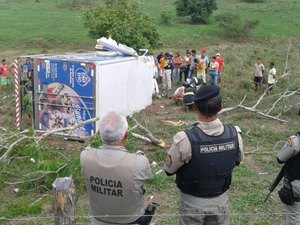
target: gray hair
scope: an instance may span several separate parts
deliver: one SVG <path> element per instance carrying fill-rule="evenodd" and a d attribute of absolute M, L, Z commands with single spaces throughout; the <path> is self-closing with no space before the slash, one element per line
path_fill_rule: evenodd
<path fill-rule="evenodd" d="M 100 136 L 103 142 L 107 144 L 115 144 L 122 140 L 128 128 L 128 124 L 126 118 L 122 115 L 116 112 L 108 112 L 100 118 L 99 127 L 100 132 Z"/>

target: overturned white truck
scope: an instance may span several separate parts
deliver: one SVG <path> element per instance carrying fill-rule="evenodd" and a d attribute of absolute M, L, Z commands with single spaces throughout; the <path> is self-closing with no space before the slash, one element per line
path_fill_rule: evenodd
<path fill-rule="evenodd" d="M 117 44 L 117 49 L 112 46 L 106 47 L 106 51 L 97 51 L 90 53 L 82 53 L 76 54 L 71 53 L 59 55 L 42 55 L 30 56 L 33 63 L 33 92 L 33 126 L 35 130 L 44 131 L 62 128 L 75 125 L 96 117 L 100 117 L 105 113 L 111 111 L 117 111 L 127 116 L 143 109 L 152 103 L 152 95 L 154 87 L 153 76 L 155 66 L 152 56 L 138 56 L 134 50 L 130 56 L 127 48 L 123 49 Z M 93 135 L 99 129 L 96 121 L 79 127 L 72 131 L 68 131 L 68 135 L 73 136 L 81 137 Z"/>

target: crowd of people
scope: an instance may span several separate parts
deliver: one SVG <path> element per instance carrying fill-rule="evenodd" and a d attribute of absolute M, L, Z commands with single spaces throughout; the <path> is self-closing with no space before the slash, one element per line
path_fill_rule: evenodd
<path fill-rule="evenodd" d="M 184 106 L 185 106 L 190 110 L 192 110 L 193 102 L 193 97 L 198 89 L 202 86 L 207 85 L 207 76 L 211 77 L 210 78 L 210 85 L 216 85 L 223 80 L 222 74 L 224 69 L 224 59 L 222 58 L 220 53 L 216 53 L 215 55 L 210 58 L 207 53 L 207 49 L 202 49 L 199 55 L 196 50 L 186 50 L 185 56 L 181 56 L 177 51 L 173 56 L 173 53 L 169 52 L 166 53 L 162 52 L 155 58 L 158 71 L 156 78 L 161 79 L 162 83 L 162 96 L 168 98 L 173 98 L 176 103 L 182 101 Z M 175 91 L 174 94 L 171 93 L 172 89 L 172 85 L 179 86 Z"/>
<path fill-rule="evenodd" d="M 209 85 L 218 85 L 224 81 L 224 77 L 223 73 L 225 66 L 225 62 L 218 51 L 212 58 L 208 56 L 206 49 L 202 49 L 200 55 L 198 55 L 196 50 L 186 50 L 185 56 L 181 56 L 177 51 L 174 55 L 170 52 L 165 53 L 161 52 L 155 59 L 157 68 L 156 79 L 161 80 L 162 82 L 162 96 L 168 98 L 173 98 L 176 103 L 182 102 L 185 107 L 191 110 L 193 104 L 192 97 L 201 86 L 207 85 L 207 77 L 209 77 Z M 260 91 L 263 84 L 267 84 L 267 95 L 271 95 L 275 83 L 276 73 L 275 63 L 272 60 L 269 65 L 269 72 L 265 80 L 265 66 L 258 57 L 254 66 L 254 91 Z M 178 87 L 173 94 L 171 93 L 172 89 L 172 86 Z"/>
<path fill-rule="evenodd" d="M 156 57 L 156 64 L 158 68 L 158 72 L 157 77 L 162 79 L 163 89 L 163 96 L 170 98 L 172 97 L 170 91 L 172 87 L 172 84 L 178 84 L 182 82 L 186 82 L 194 77 L 198 78 L 202 84 L 206 85 L 207 81 L 206 76 L 210 74 L 210 85 L 216 85 L 222 81 L 222 73 L 224 69 L 224 61 L 222 58 L 220 53 L 216 53 L 215 55 L 210 58 L 207 54 L 206 49 L 202 49 L 200 55 L 198 55 L 196 50 L 186 50 L 185 56 L 181 56 L 177 51 L 173 56 L 173 53 L 169 52 L 166 53 L 162 52 Z"/>

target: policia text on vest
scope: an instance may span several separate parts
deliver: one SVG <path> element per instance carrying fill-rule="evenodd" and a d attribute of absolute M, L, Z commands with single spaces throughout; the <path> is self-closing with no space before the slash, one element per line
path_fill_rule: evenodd
<path fill-rule="evenodd" d="M 234 150 L 235 148 L 235 143 L 233 142 L 227 142 L 229 143 L 225 143 L 217 145 L 201 145 L 200 148 L 200 153 L 212 153 L 226 151 Z"/>
<path fill-rule="evenodd" d="M 98 193 L 98 194 L 111 196 L 122 197 L 123 197 L 123 187 L 121 181 L 109 179 L 100 178 L 98 177 L 90 176 L 90 180 L 91 190 Z"/>

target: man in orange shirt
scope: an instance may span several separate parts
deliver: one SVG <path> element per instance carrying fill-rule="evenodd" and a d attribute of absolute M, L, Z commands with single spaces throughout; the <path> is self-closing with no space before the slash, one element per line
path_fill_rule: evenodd
<path fill-rule="evenodd" d="M 217 53 L 216 56 L 216 61 L 217 61 L 219 65 L 218 69 L 218 73 L 219 83 L 223 82 L 222 81 L 222 75 L 224 68 L 224 60 L 221 58 L 220 53 Z"/>

